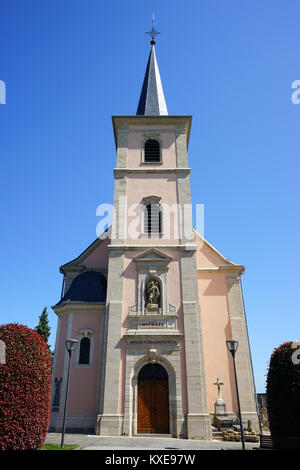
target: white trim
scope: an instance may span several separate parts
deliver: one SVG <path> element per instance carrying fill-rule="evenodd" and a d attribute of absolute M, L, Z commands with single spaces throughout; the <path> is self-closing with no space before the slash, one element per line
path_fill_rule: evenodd
<path fill-rule="evenodd" d="M 51 388 L 51 409 L 54 398 L 55 390 L 55 385 L 54 387 L 56 377 L 58 378 L 56 375 L 56 367 L 58 351 L 58 344 L 61 326 L 61 317 L 58 317 L 57 323 L 56 336 L 54 354 L 52 371 Z"/>
<path fill-rule="evenodd" d="M 61 396 L 60 400 L 59 413 L 61 413 L 64 408 L 65 402 L 66 389 L 67 375 L 69 358 L 69 354 L 65 346 L 65 340 L 71 338 L 73 319 L 73 313 L 69 313 L 67 328 L 67 332 L 63 342 L 65 353 L 64 357 L 64 361 L 62 377 Z M 72 357 L 71 360 L 71 366 L 73 361 L 72 362 Z M 66 413 L 67 415 L 67 411 L 66 409 Z"/>

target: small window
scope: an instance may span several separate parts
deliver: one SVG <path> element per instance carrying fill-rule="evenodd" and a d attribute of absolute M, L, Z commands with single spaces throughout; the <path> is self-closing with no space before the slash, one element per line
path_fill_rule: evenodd
<path fill-rule="evenodd" d="M 79 364 L 89 364 L 90 356 L 90 344 L 91 346 L 90 339 L 87 337 L 85 337 L 81 339 L 80 346 L 79 360 Z"/>
<path fill-rule="evenodd" d="M 162 232 L 162 215 L 161 208 L 160 204 L 153 204 L 150 203 L 145 206 L 144 229 L 145 234 L 161 234 Z"/>
<path fill-rule="evenodd" d="M 149 139 L 145 142 L 144 149 L 144 162 L 146 163 L 150 162 L 151 163 L 158 163 L 161 161 L 160 148 L 160 144 L 158 140 L 154 139 Z"/>

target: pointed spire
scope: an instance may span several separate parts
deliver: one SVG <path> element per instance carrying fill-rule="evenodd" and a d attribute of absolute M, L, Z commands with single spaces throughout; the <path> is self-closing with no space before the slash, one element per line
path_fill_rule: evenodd
<path fill-rule="evenodd" d="M 152 24 L 152 30 L 146 33 L 151 36 L 151 48 L 145 74 L 144 80 L 140 97 L 136 115 L 145 115 L 149 116 L 154 115 L 168 115 L 168 113 L 163 91 L 162 85 L 155 52 L 155 36 L 160 33 L 154 29 L 154 15 L 153 13 Z"/>

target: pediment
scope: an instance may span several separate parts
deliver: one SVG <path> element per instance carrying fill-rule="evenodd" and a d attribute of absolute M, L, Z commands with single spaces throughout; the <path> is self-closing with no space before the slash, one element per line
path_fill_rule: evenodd
<path fill-rule="evenodd" d="M 172 258 L 159 250 L 152 248 L 151 248 L 136 256 L 134 259 L 137 263 L 141 262 L 143 263 L 147 262 L 151 263 L 156 262 L 160 262 L 169 263 L 172 259 Z"/>
<path fill-rule="evenodd" d="M 143 198 L 143 203 L 145 204 L 150 203 L 154 204 L 158 204 L 161 199 L 160 197 L 153 195 L 149 195 L 151 196 L 147 196 Z"/>

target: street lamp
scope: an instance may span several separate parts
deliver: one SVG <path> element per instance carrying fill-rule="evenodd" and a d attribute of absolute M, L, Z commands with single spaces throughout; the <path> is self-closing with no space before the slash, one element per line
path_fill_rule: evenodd
<path fill-rule="evenodd" d="M 227 347 L 231 354 L 233 358 L 234 371 L 235 377 L 236 391 L 237 395 L 238 409 L 241 433 L 242 449 L 245 450 L 245 445 L 243 427 L 242 421 L 240 404 L 238 386 L 236 370 L 235 359 L 235 355 L 238 348 L 238 341 L 231 339 L 230 340 L 226 340 L 226 343 Z"/>
<path fill-rule="evenodd" d="M 77 344 L 80 341 L 73 339 L 67 339 L 65 342 L 66 348 L 68 352 L 69 356 L 67 379 L 65 397 L 64 409 L 63 422 L 62 432 L 61 443 L 61 448 L 65 447 L 64 446 L 65 425 L 67 404 L 68 390 L 69 380 L 70 370 L 71 358 L 72 354 L 75 349 Z"/>

